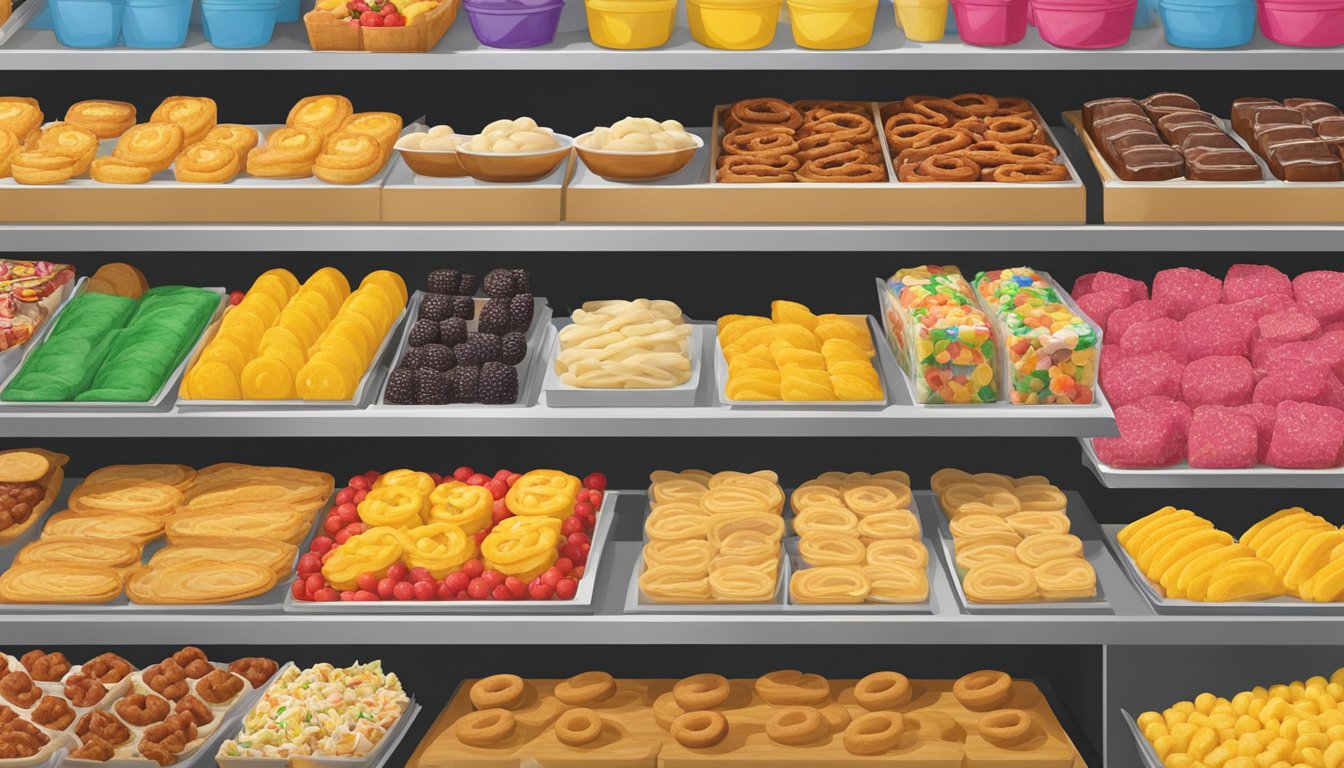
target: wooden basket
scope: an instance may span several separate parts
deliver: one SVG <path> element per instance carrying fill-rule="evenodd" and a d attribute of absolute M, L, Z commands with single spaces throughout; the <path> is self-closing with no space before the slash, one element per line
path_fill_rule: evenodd
<path fill-rule="evenodd" d="M 363 27 L 338 18 L 329 12 L 315 9 L 305 14 L 304 21 L 312 50 L 362 50 L 374 52 L 426 52 L 434 48 L 453 23 L 457 16 L 460 0 L 442 0 L 437 7 L 419 17 L 416 23 L 405 27 Z"/>

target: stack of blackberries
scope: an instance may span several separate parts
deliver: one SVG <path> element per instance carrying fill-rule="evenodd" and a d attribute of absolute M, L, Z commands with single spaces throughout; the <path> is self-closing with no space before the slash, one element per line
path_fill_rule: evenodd
<path fill-rule="evenodd" d="M 485 276 L 483 287 L 488 297 L 476 317 L 478 277 L 451 269 L 437 269 L 428 275 L 428 293 L 422 298 L 416 319 L 409 332 L 408 348 L 388 379 L 384 399 L 391 404 L 431 405 L 457 403 L 512 404 L 519 396 L 518 366 L 527 354 L 526 333 L 533 319 L 534 302 L 526 269 L 494 269 Z M 477 319 L 478 332 L 468 332 L 468 320 Z"/>

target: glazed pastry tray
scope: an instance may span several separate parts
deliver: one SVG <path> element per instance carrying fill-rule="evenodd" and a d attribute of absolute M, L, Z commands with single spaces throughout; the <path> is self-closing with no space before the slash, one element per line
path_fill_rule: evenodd
<path fill-rule="evenodd" d="M 10 409 L 30 411 L 115 411 L 122 412 L 165 411 L 170 409 L 176 399 L 176 394 L 189 360 L 193 360 L 203 347 L 206 334 L 202 334 L 169 374 L 153 399 L 147 402 L 92 402 L 70 401 L 28 402 L 0 401 L 0 411 Z M 32 339 L 25 345 L 24 357 L 0 385 L 0 393 L 17 376 L 28 353 L 46 340 L 64 310 L 73 298 L 86 289 L 86 279 L 82 277 L 70 296 L 39 329 Z M 223 287 L 208 287 L 201 289 L 219 294 L 219 303 L 207 323 L 207 329 L 217 322 L 228 303 L 228 293 Z"/>
<path fill-rule="evenodd" d="M 544 359 L 545 369 L 543 389 L 548 407 L 695 407 L 701 380 L 706 336 L 712 332 L 715 324 L 687 321 L 692 327 L 692 334 L 688 342 L 691 369 L 689 379 L 682 384 L 672 387 L 656 389 L 583 388 L 564 384 L 554 369 L 559 349 L 558 331 L 571 324 L 567 319 L 558 324 L 554 340 L 548 347 L 548 353 Z"/>
<path fill-rule="evenodd" d="M 1082 540 L 1084 548 L 1083 556 L 1092 566 L 1096 574 L 1096 596 L 1089 599 L 993 604 L 970 601 L 963 589 L 961 575 L 956 565 L 953 539 L 946 515 L 933 491 L 916 491 L 914 495 L 923 520 L 925 508 L 935 522 L 948 575 L 964 613 L 975 615 L 1068 614 L 1114 614 L 1113 607 L 1107 598 L 1107 583 L 1113 571 L 1108 561 L 1109 557 L 1101 540 L 1101 531 L 1078 492 L 1066 491 L 1067 502 L 1066 514 L 1070 521 L 1070 532 Z"/>
<path fill-rule="evenodd" d="M 1119 524 L 1105 524 L 1101 526 L 1105 540 L 1125 574 L 1155 613 L 1165 615 L 1326 615 L 1338 617 L 1344 610 L 1344 604 L 1337 602 L 1313 602 L 1290 596 L 1282 596 L 1260 601 L 1228 602 L 1203 602 L 1165 597 L 1140 571 L 1130 555 L 1118 541 L 1118 533 L 1126 526 Z"/>
<path fill-rule="evenodd" d="M 604 555 L 610 546 L 616 506 L 620 492 L 606 490 L 597 517 L 597 522 L 592 536 L 589 557 L 583 578 L 579 580 L 578 592 L 572 600 L 450 601 L 437 600 L 425 601 L 345 601 L 327 602 L 303 601 L 295 599 L 291 591 L 286 592 L 283 605 L 285 613 L 334 615 L 357 614 L 507 614 L 518 613 L 541 614 L 592 614 L 595 610 L 595 587 L 600 578 Z"/>

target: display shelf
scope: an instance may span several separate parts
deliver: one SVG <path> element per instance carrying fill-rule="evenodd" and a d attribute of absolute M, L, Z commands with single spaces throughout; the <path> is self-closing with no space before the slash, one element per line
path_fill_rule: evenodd
<path fill-rule="evenodd" d="M 1339 251 L 1344 225 L 1265 226 L 1127 225 L 634 225 L 557 224 L 553 225 L 346 225 L 335 224 L 235 225 L 172 224 L 149 225 L 73 224 L 0 225 L 0 240 L 9 252 L 237 252 L 242 259 L 257 253 L 321 251 L 356 252 L 432 251 L 439 252 L 518 251 L 559 252 L 629 251 L 648 252 L 739 251 L 746 252 L 889 251 L 895 241 L 908 251 L 977 252 L 991 242 L 997 252 L 1180 252 L 1184 253 L 1293 252 L 1335 253 Z"/>
<path fill-rule="evenodd" d="M 1033 29 L 1019 44 L 999 48 L 977 47 L 963 43 L 954 34 L 932 43 L 909 42 L 895 25 L 892 4 L 884 0 L 878 9 L 873 40 L 861 49 L 831 51 L 802 49 L 794 44 L 787 16 L 779 25 L 772 45 L 757 51 L 726 51 L 703 47 L 690 38 L 683 12 L 669 43 L 661 48 L 628 51 L 603 49 L 590 41 L 582 17 L 583 4 L 575 4 L 554 43 L 539 48 L 515 50 L 491 49 L 477 42 L 463 13 L 436 48 L 428 53 L 313 52 L 301 24 L 278 25 L 274 41 L 260 49 L 223 50 L 205 43 L 199 28 L 193 28 L 184 48 L 158 50 L 65 48 L 58 43 L 52 31 L 21 29 L 0 50 L 0 63 L 6 71 L 41 70 L 303 70 L 360 69 L 372 64 L 388 70 L 690 70 L 929 70 L 1163 70 L 1167 71 L 1344 69 L 1344 59 L 1331 49 L 1289 48 L 1258 37 L 1245 47 L 1223 50 L 1180 49 L 1166 44 L 1161 29 L 1135 30 L 1129 43 L 1121 48 L 1083 51 L 1054 48 L 1042 41 Z"/>
<path fill-rule="evenodd" d="M 1174 466 L 1146 469 L 1119 469 L 1103 464 L 1098 458 L 1089 439 L 1080 437 L 1083 464 L 1106 488 L 1121 489 L 1184 488 L 1189 489 L 1247 489 L 1298 488 L 1321 489 L 1344 488 L 1344 468 L 1320 469 L 1284 469 L 1266 466 L 1241 469 L 1207 469 L 1193 468 L 1183 462 Z"/>

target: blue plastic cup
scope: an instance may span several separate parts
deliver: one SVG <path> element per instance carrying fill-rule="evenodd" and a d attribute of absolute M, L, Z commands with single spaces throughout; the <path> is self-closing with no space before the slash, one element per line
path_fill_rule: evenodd
<path fill-rule="evenodd" d="M 55 34 L 61 45 L 78 48 L 103 48 L 115 46 L 120 40 L 125 6 L 123 0 L 49 0 Z"/>
<path fill-rule="evenodd" d="M 229 49 L 253 48 L 265 46 L 271 41 L 280 6 L 279 0 L 201 0 L 205 38 L 215 47 Z"/>
<path fill-rule="evenodd" d="M 1158 5 L 1158 0 L 1138 0 L 1138 5 L 1135 16 L 1134 29 L 1149 29 L 1155 27 L 1157 24 L 1159 14 Z"/>
<path fill-rule="evenodd" d="M 48 4 L 26 25 L 28 29 L 43 30 L 53 30 L 53 25 L 50 4 Z"/>
<path fill-rule="evenodd" d="M 1248 43 L 1254 36 L 1256 16 L 1255 0 L 1159 0 L 1159 7 L 1166 39 L 1169 44 L 1182 48 L 1215 49 L 1236 47 Z"/>
<path fill-rule="evenodd" d="M 290 23 L 300 21 L 301 17 L 300 3 L 299 0 L 281 0 L 280 7 L 277 17 L 277 23 Z"/>
<path fill-rule="evenodd" d="M 123 20 L 123 35 L 127 46 L 135 48 L 151 48 L 156 49 L 181 47 L 185 43 L 192 6 L 192 0 L 126 0 L 126 8 Z"/>

